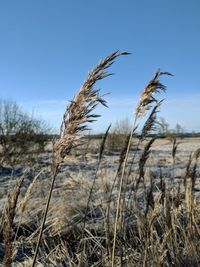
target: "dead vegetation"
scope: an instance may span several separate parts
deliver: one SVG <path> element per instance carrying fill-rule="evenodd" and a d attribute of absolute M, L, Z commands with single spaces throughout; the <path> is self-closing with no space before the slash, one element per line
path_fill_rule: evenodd
<path fill-rule="evenodd" d="M 159 79 L 164 75 L 172 74 L 158 70 L 143 91 L 134 116 L 131 129 L 123 135 L 124 139 L 118 161 L 111 170 L 104 162 L 104 157 L 110 137 L 108 128 L 99 145 L 99 152 L 89 157 L 90 150 L 82 136 L 83 132 L 91 122 L 99 116 L 93 113 L 97 104 L 108 105 L 104 99 L 94 87 L 95 83 L 109 75 L 106 71 L 118 56 L 129 54 L 125 52 L 115 52 L 100 62 L 89 74 L 86 80 L 73 100 L 69 103 L 64 114 L 60 135 L 53 143 L 53 150 L 52 163 L 44 167 L 40 165 L 35 168 L 28 183 L 24 186 L 30 172 L 26 172 L 18 178 L 15 188 L 10 187 L 8 197 L 1 217 L 0 256 L 3 266 L 10 267 L 13 261 L 17 266 L 100 266 L 104 267 L 125 266 L 154 266 L 158 267 L 179 266 L 200 266 L 200 235 L 199 174 L 199 149 L 193 152 L 185 163 L 184 172 L 178 178 L 175 171 L 179 163 L 177 152 L 180 146 L 175 138 L 171 144 L 171 154 L 168 158 L 169 162 L 164 160 L 152 170 L 148 165 L 151 160 L 152 147 L 156 141 L 156 137 L 151 138 L 147 137 L 155 128 L 157 124 L 157 114 L 162 103 L 157 97 L 157 93 L 166 89 Z M 142 116 L 146 118 L 139 138 L 134 135 Z M 73 156 L 72 151 L 79 151 L 85 144 L 87 149 L 83 149 L 85 155 Z M 77 163 L 81 163 L 81 170 L 73 176 L 70 172 L 70 168 L 79 168 Z M 164 173 L 166 163 L 170 169 L 169 174 Z"/>

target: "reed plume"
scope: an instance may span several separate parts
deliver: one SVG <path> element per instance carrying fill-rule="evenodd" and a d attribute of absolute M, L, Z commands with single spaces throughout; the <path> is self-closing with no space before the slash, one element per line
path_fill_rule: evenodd
<path fill-rule="evenodd" d="M 160 93 L 160 91 L 164 91 L 166 90 L 166 86 L 162 84 L 159 80 L 159 77 L 162 75 L 168 75 L 172 76 L 172 74 L 168 72 L 162 72 L 158 69 L 155 74 L 152 80 L 150 80 L 147 86 L 146 86 L 142 92 L 141 97 L 139 101 L 138 105 L 135 111 L 137 117 L 141 117 L 145 115 L 146 111 L 150 109 L 152 103 L 157 103 L 157 99 L 154 96 L 155 93 Z"/>
<path fill-rule="evenodd" d="M 69 104 L 66 109 L 63 116 L 63 120 L 60 129 L 60 135 L 58 139 L 54 140 L 53 145 L 52 168 L 53 175 L 51 185 L 49 192 L 41 226 L 32 266 L 33 267 L 35 266 L 37 256 L 42 235 L 46 220 L 48 210 L 55 181 L 60 165 L 73 148 L 77 147 L 81 145 L 81 135 L 79 134 L 89 129 L 86 123 L 90 123 L 96 120 L 100 115 L 94 114 L 93 111 L 98 104 L 102 104 L 103 106 L 107 106 L 105 100 L 99 94 L 99 90 L 93 89 L 96 82 L 110 75 L 106 70 L 113 64 L 116 58 L 122 55 L 128 55 L 128 52 L 122 52 L 116 51 L 108 56 L 104 59 L 88 74 L 87 78 L 83 84 L 79 91 L 74 98 Z"/>
<path fill-rule="evenodd" d="M 125 159 L 128 145 L 129 144 L 130 136 L 130 132 L 126 137 L 124 144 L 121 150 L 119 159 L 119 163 L 117 171 L 118 176 L 121 172 L 123 163 Z"/>
<path fill-rule="evenodd" d="M 150 152 L 150 150 L 153 144 L 156 139 L 156 137 L 155 137 L 151 139 L 150 140 L 146 145 L 145 144 L 144 150 L 139 161 L 139 176 L 136 183 L 135 190 L 137 191 L 139 184 L 142 178 L 143 180 L 145 173 L 145 166 L 146 162 L 148 159 Z"/>
<path fill-rule="evenodd" d="M 166 86 L 162 84 L 159 80 L 160 75 L 173 75 L 168 72 L 162 72 L 159 70 L 157 70 L 153 78 L 144 89 L 141 95 L 141 97 L 135 111 L 135 117 L 130 134 L 129 140 L 127 143 L 127 150 L 126 150 L 123 162 L 123 167 L 121 172 L 121 176 L 119 182 L 119 187 L 117 199 L 117 209 L 115 219 L 114 230 L 114 234 L 112 254 L 112 267 L 114 267 L 115 262 L 114 257 L 115 259 L 115 250 L 117 233 L 118 217 L 120 211 L 121 201 L 122 186 L 124 182 L 124 178 L 125 170 L 131 145 L 133 135 L 136 128 L 136 125 L 138 118 L 142 117 L 147 113 L 145 112 L 151 108 L 151 104 L 154 103 L 158 104 L 159 102 L 154 96 L 155 93 L 160 93 L 160 91 L 164 91 L 166 90 Z M 142 156 L 144 160 L 143 165 L 142 163 L 142 159 L 140 159 L 139 167 L 143 167 L 140 171 L 139 177 L 136 183 L 136 190 L 143 175 L 144 167 L 144 166 L 148 157 L 148 152 L 154 140 L 149 141 L 149 148 L 147 144 L 145 151 Z M 156 112 L 157 108 L 154 108 L 152 112 L 154 112 L 150 116 L 150 121 L 148 121 L 148 126 L 146 130 L 144 130 L 148 132 L 152 128 L 155 121 Z"/>
<path fill-rule="evenodd" d="M 155 106 L 154 107 L 151 112 L 142 129 L 141 136 L 141 140 L 143 140 L 150 132 L 155 130 L 156 128 L 155 124 L 156 126 L 157 115 L 158 109 L 163 101 L 162 99 L 161 101 L 157 101 Z"/>
<path fill-rule="evenodd" d="M 65 157 L 70 153 L 71 149 L 76 147 L 81 144 L 80 140 L 81 138 L 80 134 L 84 131 L 89 129 L 86 123 L 90 123 L 96 120 L 99 115 L 93 113 L 93 111 L 98 104 L 105 106 L 107 106 L 106 101 L 99 94 L 99 90 L 94 89 L 94 86 L 97 81 L 102 79 L 110 75 L 106 70 L 108 68 L 114 63 L 114 59 L 122 55 L 127 55 L 130 53 L 124 52 L 119 52 L 117 51 L 108 56 L 104 59 L 89 73 L 87 78 L 80 89 L 78 93 L 70 103 L 67 107 L 65 112 L 63 118 L 62 124 L 60 130 L 60 135 L 58 139 L 54 141 L 53 148 L 53 164 L 54 166 L 61 163 Z"/>
<path fill-rule="evenodd" d="M 176 138 L 176 136 L 173 140 L 173 144 L 172 153 L 173 161 L 175 161 L 175 158 L 178 146 Z"/>
<path fill-rule="evenodd" d="M 192 184 L 192 191 L 194 190 L 197 177 L 197 170 L 198 164 L 198 160 L 200 156 L 200 149 L 197 149 L 194 154 L 195 161 L 191 171 L 191 175 L 190 176 Z"/>

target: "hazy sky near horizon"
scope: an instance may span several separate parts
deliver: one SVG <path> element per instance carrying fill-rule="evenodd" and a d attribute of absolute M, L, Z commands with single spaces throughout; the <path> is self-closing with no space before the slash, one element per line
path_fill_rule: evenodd
<path fill-rule="evenodd" d="M 85 79 L 89 70 L 95 66 L 101 59 L 116 50 L 132 52 L 129 56 L 118 58 L 109 71 L 116 74 L 98 83 L 95 88 L 102 88 L 102 94 L 110 93 L 105 97 L 108 101 L 109 109 L 101 107 L 96 110 L 103 116 L 94 125 L 96 131 L 104 131 L 110 123 L 125 117 L 131 117 L 139 99 L 140 92 L 151 78 L 157 68 L 173 73 L 175 77 L 163 77 L 162 81 L 167 87 L 167 91 L 163 96 L 165 100 L 159 116 L 165 118 L 173 128 L 176 123 L 183 125 L 186 130 L 200 131 L 200 15 L 200 0 L 187 1 L 177 0 L 162 1 L 154 0 L 104 0 L 98 1 L 86 0 L 82 1 L 72 0 L 0 0 L 0 97 L 16 100 L 26 111 L 32 112 L 48 121 L 53 126 L 58 128 L 62 119 L 62 115 L 67 104 L 78 90 Z"/>

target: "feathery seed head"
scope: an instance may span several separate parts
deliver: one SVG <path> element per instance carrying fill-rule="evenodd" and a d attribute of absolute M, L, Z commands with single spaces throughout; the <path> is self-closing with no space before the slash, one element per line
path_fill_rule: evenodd
<path fill-rule="evenodd" d="M 107 107 L 107 103 L 99 93 L 100 90 L 94 89 L 94 86 L 97 81 L 102 79 L 110 75 L 106 70 L 108 68 L 114 63 L 114 59 L 122 55 L 127 55 L 130 53 L 124 52 L 119 52 L 117 51 L 108 56 L 104 59 L 88 74 L 87 78 L 83 84 L 79 91 L 72 101 L 69 103 L 63 116 L 63 119 L 60 131 L 60 135 L 58 139 L 54 141 L 53 146 L 53 166 L 59 165 L 63 160 L 65 156 L 69 154 L 72 148 L 79 146 L 81 144 L 80 140 L 81 138 L 80 134 L 84 131 L 89 129 L 86 123 L 90 123 L 96 120 L 100 115 L 94 114 L 93 111 L 98 104 L 100 104 Z"/>
<path fill-rule="evenodd" d="M 142 92 L 141 97 L 135 112 L 138 117 L 141 117 L 145 115 L 146 111 L 150 109 L 152 103 L 157 101 L 154 96 L 155 93 L 160 93 L 160 91 L 164 91 L 166 90 L 166 86 L 162 84 L 159 80 L 159 77 L 162 75 L 168 75 L 172 76 L 172 74 L 168 72 L 162 72 L 158 69 L 155 74 L 153 78 L 144 89 Z"/>

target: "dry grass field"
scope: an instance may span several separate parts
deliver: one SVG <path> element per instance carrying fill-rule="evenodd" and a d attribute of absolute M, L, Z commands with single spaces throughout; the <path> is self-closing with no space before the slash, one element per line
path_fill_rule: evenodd
<path fill-rule="evenodd" d="M 89 74 L 81 89 L 67 107 L 63 117 L 63 122 L 59 137 L 47 146 L 45 152 L 38 155 L 33 163 L 19 163 L 13 166 L 2 164 L 0 168 L 0 264 L 5 267 L 14 266 L 32 266 L 106 267 L 131 266 L 154 267 L 179 267 L 183 266 L 194 267 L 200 266 L 200 167 L 199 163 L 200 153 L 200 138 L 169 138 L 149 137 L 156 124 L 158 110 L 163 102 L 155 98 L 157 93 L 166 89 L 159 79 L 163 75 L 171 75 L 166 72 L 157 71 L 142 93 L 141 98 L 135 110 L 135 118 L 130 132 L 127 136 L 123 136 L 124 141 L 122 147 L 117 150 L 111 150 L 109 144 L 110 137 L 109 128 L 101 139 L 81 137 L 89 123 L 98 117 L 94 112 L 97 104 L 108 105 L 105 101 L 93 87 L 98 80 L 105 78 L 108 74 L 105 70 L 112 65 L 114 59 L 127 53 L 116 52 L 101 61 Z M 147 116 L 146 121 L 142 128 L 140 136 L 136 136 L 135 132 L 140 119 Z"/>

